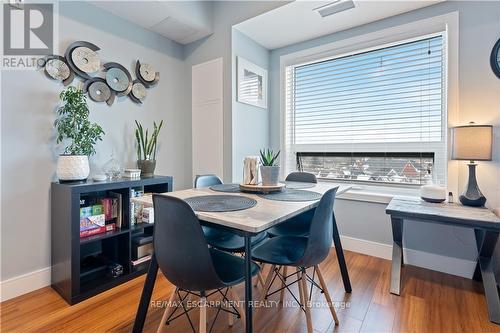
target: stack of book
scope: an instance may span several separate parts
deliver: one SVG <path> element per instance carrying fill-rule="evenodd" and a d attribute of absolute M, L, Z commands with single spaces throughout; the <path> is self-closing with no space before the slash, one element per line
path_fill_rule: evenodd
<path fill-rule="evenodd" d="M 83 198 L 80 202 L 80 238 L 82 238 L 111 231 L 121 227 L 121 194 L 110 192 L 110 196 L 103 198 Z"/>

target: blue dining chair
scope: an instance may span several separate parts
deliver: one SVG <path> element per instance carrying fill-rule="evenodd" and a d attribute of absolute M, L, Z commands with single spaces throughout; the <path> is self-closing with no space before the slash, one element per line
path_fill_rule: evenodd
<path fill-rule="evenodd" d="M 182 315 L 186 315 L 193 332 L 197 332 L 188 314 L 193 308 L 188 309 L 184 303 L 188 297 L 194 295 L 200 297 L 199 307 L 200 311 L 199 332 L 206 332 L 207 322 L 207 297 L 216 294 L 222 295 L 223 300 L 229 303 L 228 308 L 219 307 L 210 329 L 210 332 L 220 311 L 226 311 L 230 318 L 230 325 L 234 316 L 244 319 L 244 309 L 238 310 L 233 304 L 240 304 L 236 294 L 231 288 L 245 280 L 245 262 L 242 258 L 208 246 L 198 219 L 189 205 L 181 199 L 162 195 L 154 194 L 153 199 L 155 218 L 153 243 L 155 256 L 161 271 L 166 278 L 176 287 L 170 298 L 157 331 L 162 333 L 169 322 Z M 259 266 L 252 262 L 252 277 L 259 271 Z M 171 307 L 178 296 L 180 307 Z M 182 308 L 183 313 L 172 318 L 176 311 Z M 183 297 L 180 292 L 186 293 Z M 229 302 L 230 297 L 233 302 Z"/>
<path fill-rule="evenodd" d="M 283 236 L 307 236 L 309 231 L 310 225 L 311 220 L 314 214 L 314 208 L 290 219 L 285 223 L 280 224 L 268 230 L 268 234 L 270 237 Z M 305 172 L 292 172 L 286 177 L 285 181 L 297 182 L 312 183 L 317 183 L 317 179 L 315 175 L 311 173 Z"/>
<path fill-rule="evenodd" d="M 244 253 L 244 238 L 230 231 L 219 228 L 207 226 L 203 226 L 203 231 L 209 245 L 217 249 L 233 253 Z M 217 176 L 212 174 L 206 174 L 204 175 L 197 175 L 195 179 L 194 186 L 196 188 L 204 188 L 216 185 L 223 184 L 222 180 Z M 267 232 L 262 232 L 253 237 L 252 238 L 252 247 L 264 240 L 267 236 Z"/>
<path fill-rule="evenodd" d="M 333 223 L 333 205 L 338 186 L 327 191 L 322 197 L 315 211 L 311 221 L 308 236 L 278 236 L 270 238 L 262 243 L 253 250 L 253 259 L 260 262 L 272 265 L 270 274 L 267 277 L 263 293 L 265 299 L 267 296 L 272 283 L 277 277 L 282 281 L 282 285 L 281 290 L 287 289 L 292 295 L 296 299 L 289 287 L 295 283 L 299 283 L 300 303 L 306 314 L 307 327 L 308 333 L 313 333 L 313 328 L 311 316 L 307 284 L 309 279 L 306 274 L 306 268 L 315 267 L 321 287 L 336 325 L 338 325 L 338 320 L 335 309 L 319 266 L 322 261 L 327 258 L 331 248 L 332 243 Z M 279 271 L 275 266 L 296 267 L 296 272 L 287 276 Z M 285 278 L 296 275 L 297 279 L 290 283 L 286 283 Z"/>

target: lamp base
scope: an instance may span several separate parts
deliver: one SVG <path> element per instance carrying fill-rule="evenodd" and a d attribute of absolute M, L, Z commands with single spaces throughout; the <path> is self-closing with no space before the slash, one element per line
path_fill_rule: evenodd
<path fill-rule="evenodd" d="M 485 205 L 486 199 L 479 189 L 476 178 L 476 164 L 471 163 L 468 164 L 469 170 L 469 176 L 467 186 L 465 190 L 459 197 L 460 202 L 464 205 L 469 206 L 480 207 Z"/>

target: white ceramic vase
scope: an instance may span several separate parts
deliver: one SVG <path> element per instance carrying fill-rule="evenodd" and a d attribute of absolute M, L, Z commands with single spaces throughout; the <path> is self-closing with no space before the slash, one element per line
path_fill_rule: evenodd
<path fill-rule="evenodd" d="M 88 177 L 90 172 L 88 156 L 80 155 L 60 155 L 58 159 L 57 166 L 57 176 L 60 181 L 79 181 L 86 180 Z"/>

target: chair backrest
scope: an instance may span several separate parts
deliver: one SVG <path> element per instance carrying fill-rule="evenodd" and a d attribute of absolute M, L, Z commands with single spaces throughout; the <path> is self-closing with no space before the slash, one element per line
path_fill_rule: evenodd
<path fill-rule="evenodd" d="M 216 273 L 209 250 L 198 219 L 189 205 L 181 199 L 162 195 L 154 194 L 153 198 L 155 219 L 154 230 L 154 251 L 159 267 L 167 279 L 176 286 L 182 289 L 194 291 L 210 290 L 219 288 L 224 285 Z"/>
<path fill-rule="evenodd" d="M 292 172 L 287 176 L 285 180 L 288 181 L 300 182 L 317 183 L 317 179 L 315 175 L 311 173 L 305 172 Z"/>
<path fill-rule="evenodd" d="M 196 188 L 200 188 L 209 187 L 214 185 L 218 185 L 223 183 L 221 179 L 217 176 L 213 174 L 205 174 L 203 175 L 197 175 L 195 179 L 194 186 Z"/>
<path fill-rule="evenodd" d="M 335 187 L 324 193 L 315 212 L 311 222 L 309 235 L 306 248 L 303 257 L 299 260 L 297 264 L 304 267 L 308 267 L 316 265 L 322 262 L 328 255 L 332 244 L 333 230 L 333 208 L 335 196 L 339 187 Z"/>

